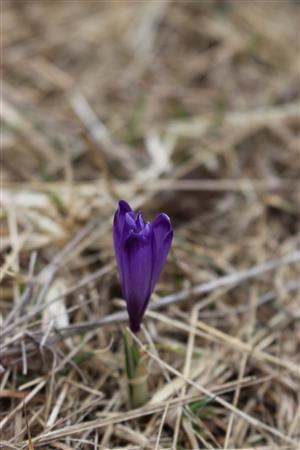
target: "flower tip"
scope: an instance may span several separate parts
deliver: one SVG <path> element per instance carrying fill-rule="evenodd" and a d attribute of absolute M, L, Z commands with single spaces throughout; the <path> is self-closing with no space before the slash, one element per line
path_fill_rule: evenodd
<path fill-rule="evenodd" d="M 120 201 L 119 199 L 118 206 L 119 210 L 126 212 L 128 212 L 132 211 L 131 207 L 130 206 L 126 201 L 121 199 Z"/>
<path fill-rule="evenodd" d="M 165 213 L 160 213 L 154 220 L 152 223 L 153 228 L 156 229 L 162 229 L 166 231 L 170 231 L 172 228 L 171 220 L 170 220 L 169 216 Z"/>
<path fill-rule="evenodd" d="M 161 220 L 163 220 L 167 222 L 171 225 L 171 221 L 169 216 L 165 213 L 161 213 L 160 216 L 161 216 Z"/>

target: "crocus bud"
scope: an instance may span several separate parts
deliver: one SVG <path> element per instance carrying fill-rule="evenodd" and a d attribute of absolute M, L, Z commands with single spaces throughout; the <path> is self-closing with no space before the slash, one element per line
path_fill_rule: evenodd
<path fill-rule="evenodd" d="M 140 330 L 141 321 L 156 283 L 165 264 L 168 253 L 172 242 L 173 232 L 169 217 L 163 213 L 159 214 L 152 222 L 144 222 L 141 212 L 134 213 L 128 203 L 123 200 L 120 200 L 114 217 L 113 232 L 113 236 L 115 252 L 122 288 L 123 295 L 126 301 L 131 331 L 135 333 Z"/>

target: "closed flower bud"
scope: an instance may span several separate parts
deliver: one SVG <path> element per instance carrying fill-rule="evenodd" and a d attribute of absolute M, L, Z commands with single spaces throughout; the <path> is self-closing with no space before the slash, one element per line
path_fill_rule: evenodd
<path fill-rule="evenodd" d="M 141 212 L 134 213 L 127 202 L 120 200 L 114 217 L 113 234 L 115 253 L 117 263 L 121 282 L 123 295 L 126 301 L 130 325 L 131 330 L 135 333 L 139 331 L 141 321 L 150 299 L 152 293 L 165 264 L 168 253 L 172 242 L 173 232 L 169 217 L 163 213 L 159 214 L 152 222 L 144 222 Z"/>

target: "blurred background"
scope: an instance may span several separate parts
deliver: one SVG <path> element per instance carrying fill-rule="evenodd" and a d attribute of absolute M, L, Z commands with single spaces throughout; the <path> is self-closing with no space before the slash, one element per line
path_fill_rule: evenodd
<path fill-rule="evenodd" d="M 162 211 L 168 213 L 174 225 L 175 239 L 168 265 L 156 291 L 155 301 L 159 298 L 290 253 L 299 247 L 299 181 L 300 165 L 299 142 L 299 2 L 291 0 L 196 0 L 192 1 L 68 0 L 2 0 L 2 79 L 2 223 L 1 227 L 3 280 L 0 304 L 3 317 L 20 317 L 15 309 L 30 278 L 29 267 L 41 275 L 25 308 L 27 314 L 39 304 L 46 307 L 26 320 L 27 329 L 43 333 L 51 321 L 59 328 L 109 314 L 121 307 L 117 300 L 121 295 L 115 269 L 110 269 L 113 258 L 111 235 L 112 216 L 119 198 L 124 198 L 136 208 L 142 208 L 147 220 Z M 203 308 L 203 314 L 212 326 L 245 340 L 250 336 L 265 350 L 294 364 L 299 361 L 300 332 L 296 320 L 299 307 L 299 292 L 295 288 L 299 273 L 294 266 L 287 265 L 232 290 L 219 291 Z M 247 391 L 241 400 L 241 408 L 288 436 L 296 433 L 298 394 L 294 376 L 285 366 L 283 375 Z M 210 373 L 196 376 L 201 384 L 225 382 L 238 378 L 240 353 L 198 337 L 196 343 L 204 354 L 209 355 Z M 167 324 L 148 320 L 152 337 L 161 346 L 162 358 L 182 370 L 185 353 L 173 351 L 175 343 L 182 351 L 187 337 Z M 21 363 L 5 379 L 12 389 L 45 373 L 44 363 L 28 359 L 26 372 L 20 361 L 18 342 L 16 338 L 13 357 L 10 352 L 3 364 L 8 371 L 14 361 Z M 259 434 L 240 420 L 225 441 L 233 446 L 270 445 L 280 442 Z M 218 411 L 209 420 L 201 416 L 205 441 L 223 446 L 230 413 Z M 83 359 L 81 369 L 89 383 L 97 383 L 104 370 L 120 370 L 112 354 L 119 349 L 117 342 L 102 364 Z M 253 359 L 244 366 L 244 375 L 273 375 L 278 370 L 264 361 Z M 249 329 L 249 309 L 236 315 L 236 309 L 249 305 L 250 300 L 272 291 L 272 302 L 257 307 Z M 14 439 L 16 444 L 26 437 L 23 414 L 18 422 L 11 421 L 4 439 Z M 169 316 L 189 324 L 193 300 L 168 309 Z M 107 344 L 107 334 L 116 332 L 114 326 L 91 335 L 88 349 L 90 353 Z M 196 434 L 183 427 L 176 438 L 186 449 L 201 444 Z M 36 399 L 37 404 L 28 412 L 33 434 L 43 433 L 44 425 L 33 418 L 37 408 L 44 404 Z M 119 381 L 109 373 L 100 387 L 109 399 Z M 82 289 L 75 290 L 81 281 L 100 269 L 105 271 Z M 78 342 L 75 335 L 73 342 L 59 343 L 58 358 Z M 153 389 L 159 389 L 165 381 L 156 367 L 153 377 Z M 55 260 L 58 268 L 43 291 L 43 278 L 53 266 Z M 174 423 L 171 416 L 165 436 L 167 446 L 171 443 Z M 80 390 L 70 385 L 74 405 L 81 402 Z M 123 442 L 122 433 L 113 429 L 109 442 Z M 123 409 L 126 395 L 113 404 L 108 411 Z M 16 406 L 15 399 L 5 402 L 6 411 L 13 411 Z M 48 309 L 46 304 L 58 296 L 61 300 Z M 79 302 L 83 306 L 78 310 L 71 309 Z M 88 417 L 96 415 L 92 407 Z"/>
<path fill-rule="evenodd" d="M 35 248 L 54 240 L 68 238 L 70 230 L 96 213 L 111 214 L 117 198 L 124 197 L 156 209 L 164 208 L 182 223 L 192 218 L 201 226 L 207 213 L 220 215 L 238 208 L 240 213 L 247 212 L 240 225 L 244 234 L 249 215 L 256 219 L 264 209 L 266 221 L 272 216 L 283 225 L 282 232 L 295 231 L 296 197 L 295 182 L 299 174 L 298 106 L 299 88 L 299 3 L 294 1 L 229 1 L 225 0 L 173 1 L 16 1 L 2 1 L 4 79 L 2 87 L 3 99 L 2 118 L 4 123 L 2 137 L 4 152 L 2 176 L 9 189 L 4 191 L 4 201 L 14 194 L 18 207 L 25 208 L 24 217 L 18 219 L 36 228 L 46 209 L 48 230 L 37 230 Z M 213 220 L 214 227 L 231 229 L 228 221 Z M 273 246 L 283 237 L 277 226 Z"/>

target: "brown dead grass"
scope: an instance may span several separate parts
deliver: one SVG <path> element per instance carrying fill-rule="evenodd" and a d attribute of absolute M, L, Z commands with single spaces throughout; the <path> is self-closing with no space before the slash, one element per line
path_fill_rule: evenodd
<path fill-rule="evenodd" d="M 299 3 L 295 1 L 216 1 L 158 1 L 2 0 L 2 35 L 4 72 L 2 94 L 1 253 L 1 314 L 0 447 L 4 449 L 84 449 L 234 449 L 287 450 L 300 448 L 300 431 L 299 224 Z M 112 217 L 118 198 L 124 198 L 150 218 L 163 210 L 171 216 L 175 232 L 174 243 L 165 271 L 155 291 L 138 342 L 148 355 L 151 398 L 145 407 L 131 411 L 128 407 L 120 327 L 128 323 L 115 268 L 111 237 Z"/>

